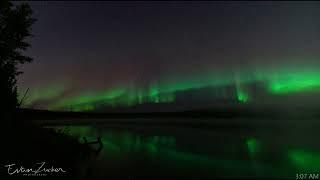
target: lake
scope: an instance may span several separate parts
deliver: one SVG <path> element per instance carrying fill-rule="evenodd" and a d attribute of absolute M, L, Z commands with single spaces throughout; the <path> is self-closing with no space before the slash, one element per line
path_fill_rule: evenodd
<path fill-rule="evenodd" d="M 64 131 L 75 137 L 79 137 L 82 143 L 82 137 L 86 137 L 88 141 L 95 141 L 97 137 L 102 137 L 103 149 L 89 164 L 92 175 L 102 177 L 141 178 L 139 177 L 158 178 L 178 177 L 183 178 L 191 177 L 200 178 L 213 178 L 217 177 L 234 178 L 282 178 L 295 179 L 297 174 L 306 173 L 312 173 L 316 174 L 320 172 L 320 162 L 319 123 L 315 120 L 270 120 L 226 119 L 193 119 L 194 124 L 183 126 L 183 119 L 174 119 L 168 122 L 180 122 L 180 124 L 175 123 L 169 124 L 155 125 L 144 123 L 128 123 L 112 124 L 100 122 L 91 124 L 48 126 L 55 129 Z M 152 118 L 144 121 L 152 122 Z M 200 123 L 197 127 L 196 122 L 208 122 Z"/>

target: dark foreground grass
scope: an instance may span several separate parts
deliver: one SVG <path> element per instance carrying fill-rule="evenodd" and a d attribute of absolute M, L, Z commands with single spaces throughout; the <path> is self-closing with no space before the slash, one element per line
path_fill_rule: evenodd
<path fill-rule="evenodd" d="M 1 134 L 0 146 L 1 150 L 0 152 L 2 161 L 1 166 L 1 176 L 8 178 L 24 178 L 27 176 L 43 176 L 50 177 L 54 176 L 75 177 L 78 179 L 86 175 L 86 171 L 87 163 L 93 154 L 92 149 L 88 146 L 80 143 L 78 139 L 67 134 L 55 131 L 54 129 L 43 128 L 30 122 L 20 121 L 20 119 L 24 117 L 12 114 L 14 115 L 8 115 L 1 119 L 2 120 L 2 124 L 0 128 Z M 30 168 L 37 169 L 41 166 L 41 163 L 45 163 L 42 169 L 49 169 L 54 168 L 59 172 L 37 173 L 36 175 L 32 173 L 13 173 L 11 176 L 8 172 L 8 165 L 12 165 L 11 174 L 16 169 L 22 167 L 26 169 Z"/>

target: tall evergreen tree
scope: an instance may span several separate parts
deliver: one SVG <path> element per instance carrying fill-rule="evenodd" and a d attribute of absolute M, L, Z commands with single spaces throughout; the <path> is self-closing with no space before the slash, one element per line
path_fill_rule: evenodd
<path fill-rule="evenodd" d="M 4 113 L 14 109 L 18 106 L 17 83 L 17 77 L 20 73 L 17 66 L 24 63 L 33 61 L 31 57 L 25 56 L 22 54 L 30 45 L 27 41 L 27 38 L 32 36 L 31 33 L 31 26 L 36 20 L 30 16 L 33 14 L 32 10 L 28 4 L 24 4 L 16 5 L 10 2 L 5 0 L 1 0 L 0 3 L 0 108 Z"/>

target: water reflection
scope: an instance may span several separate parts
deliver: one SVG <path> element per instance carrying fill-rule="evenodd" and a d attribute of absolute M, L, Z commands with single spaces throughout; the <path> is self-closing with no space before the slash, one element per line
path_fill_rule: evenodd
<path fill-rule="evenodd" d="M 121 129 L 114 128 L 87 126 L 64 126 L 62 127 L 53 127 L 57 130 L 61 130 L 79 138 L 85 137 L 89 140 L 95 140 L 98 136 L 102 137 L 104 148 L 100 154 L 94 165 L 98 175 L 103 175 L 113 173 L 120 173 L 140 176 L 145 173 L 156 174 L 163 174 L 184 176 L 229 177 L 258 177 L 281 178 L 295 178 L 296 173 L 305 172 L 316 172 L 320 170 L 320 151 L 313 147 L 308 147 L 291 144 L 287 142 L 277 144 L 273 137 L 259 136 L 238 133 L 237 134 L 197 130 L 186 130 L 173 133 L 157 133 L 156 131 L 148 132 L 141 132 L 134 130 L 130 131 Z M 313 148 L 313 151 L 306 148 Z"/>
<path fill-rule="evenodd" d="M 298 169 L 304 172 L 313 173 L 318 173 L 320 169 L 320 153 L 304 149 L 292 149 L 288 151 L 288 155 L 289 159 L 294 166 Z"/>

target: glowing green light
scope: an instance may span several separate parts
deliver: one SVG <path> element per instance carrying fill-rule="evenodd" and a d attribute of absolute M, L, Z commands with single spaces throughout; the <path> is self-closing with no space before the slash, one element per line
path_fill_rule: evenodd
<path fill-rule="evenodd" d="M 252 157 L 256 156 L 259 151 L 260 151 L 261 145 L 261 144 L 257 139 L 253 138 L 250 138 L 246 140 L 246 143 L 248 151 L 250 156 Z"/>
<path fill-rule="evenodd" d="M 301 170 L 304 170 L 309 172 L 312 171 L 319 171 L 320 169 L 320 153 L 309 151 L 304 150 L 300 149 L 293 149 L 295 150 L 291 150 L 288 152 L 288 156 L 293 165 L 294 165 Z"/>
<path fill-rule="evenodd" d="M 281 94 L 297 92 L 312 90 L 320 90 L 320 72 L 315 72 L 309 71 L 311 72 L 293 72 L 285 74 L 279 74 L 275 75 L 275 77 L 270 80 L 269 85 L 269 91 L 272 93 L 277 94 Z"/>
<path fill-rule="evenodd" d="M 120 89 L 113 89 L 100 93 L 88 93 L 83 95 L 67 98 L 66 98 L 51 106 L 50 105 L 50 109 L 59 109 L 68 108 L 75 111 L 90 110 L 94 109 L 94 104 L 100 103 L 103 102 L 110 102 L 111 99 L 118 97 L 125 93 L 125 89 L 118 88 Z"/>
<path fill-rule="evenodd" d="M 142 104 L 143 102 L 143 97 L 144 99 L 143 95 L 141 91 L 138 91 L 138 104 Z"/>
<path fill-rule="evenodd" d="M 237 91 L 237 98 L 239 102 L 243 102 L 244 103 L 248 102 L 249 97 L 248 94 L 242 91 Z"/>
<path fill-rule="evenodd" d="M 149 91 L 138 90 L 125 88 L 115 88 L 101 92 L 93 92 L 79 95 L 63 99 L 55 104 L 50 106 L 49 108 L 55 110 L 65 109 L 73 111 L 89 111 L 93 110 L 100 105 L 107 105 L 115 107 L 120 106 L 131 106 L 139 104 L 148 103 L 166 103 L 174 101 L 175 97 L 174 93 L 160 93 L 158 88 L 156 86 L 152 86 Z"/>
<path fill-rule="evenodd" d="M 248 92 L 244 91 L 245 90 L 241 88 L 240 85 L 237 85 L 236 87 L 236 91 L 237 99 L 238 101 L 244 103 L 248 102 L 249 98 L 249 96 Z"/>
<path fill-rule="evenodd" d="M 156 82 L 152 82 L 147 86 L 139 87 L 139 85 L 126 85 L 119 87 L 114 87 L 101 91 L 81 92 L 70 97 L 59 99 L 60 96 L 65 89 L 64 86 L 52 87 L 33 92 L 28 101 L 29 105 L 39 100 L 50 100 L 50 104 L 48 105 L 48 109 L 55 110 L 88 111 L 94 110 L 104 106 L 121 107 L 128 107 L 146 103 L 170 103 L 176 101 L 176 96 L 183 91 L 194 90 L 202 88 L 212 88 L 221 90 L 214 90 L 215 97 L 219 97 L 228 98 L 243 103 L 247 103 L 253 101 L 259 102 L 259 98 L 266 99 L 265 96 L 284 95 L 298 92 L 305 93 L 312 90 L 320 91 L 320 70 L 315 66 L 306 66 L 299 68 L 301 65 L 294 64 L 285 66 L 256 68 L 244 67 L 232 72 L 226 70 L 199 72 L 182 76 L 169 76 Z M 224 87 L 232 87 L 232 93 L 228 94 L 229 90 L 225 91 Z M 250 89 L 252 85 L 256 85 L 257 81 L 259 83 L 256 89 Z M 271 97 L 270 100 L 276 100 Z"/>

